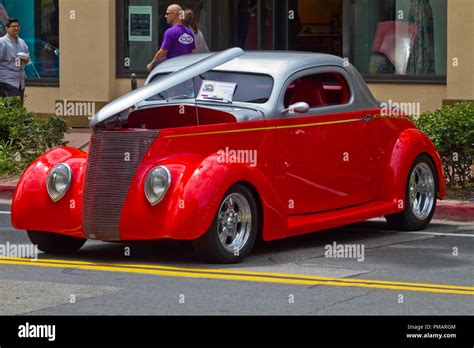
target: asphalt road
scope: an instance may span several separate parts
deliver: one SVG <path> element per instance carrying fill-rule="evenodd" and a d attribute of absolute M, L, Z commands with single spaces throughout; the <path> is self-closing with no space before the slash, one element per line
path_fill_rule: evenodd
<path fill-rule="evenodd" d="M 206 264 L 194 259 L 190 243 L 161 242 L 122 244 L 88 241 L 80 251 L 66 258 L 40 254 L 38 260 L 19 259 L 11 255 L 0 259 L 0 315 L 221 315 L 472 315 L 474 311 L 474 226 L 470 224 L 434 221 L 426 231 L 415 233 L 390 231 L 383 220 L 372 220 L 363 223 L 295 238 L 259 245 L 243 263 L 238 265 L 216 265 Z M 25 232 L 14 230 L 10 225 L 9 203 L 3 200 L 0 204 L 0 246 L 30 244 Z M 346 246 L 355 245 L 361 253 L 357 255 L 326 255 L 327 245 Z"/>

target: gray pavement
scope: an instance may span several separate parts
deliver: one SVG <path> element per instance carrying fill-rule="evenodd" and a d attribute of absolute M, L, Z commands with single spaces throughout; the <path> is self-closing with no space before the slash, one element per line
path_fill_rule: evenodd
<path fill-rule="evenodd" d="M 363 223 L 304 236 L 259 245 L 243 263 L 238 265 L 217 265 L 205 264 L 194 258 L 189 243 L 167 242 L 133 243 L 106 243 L 90 241 L 77 253 L 68 257 L 63 257 L 41 254 L 35 266 L 27 262 L 21 264 L 0 259 L 0 314 L 51 315 L 158 315 L 166 314 L 187 315 L 406 315 L 472 315 L 474 311 L 474 230 L 473 224 L 434 221 L 428 230 L 418 233 L 403 233 L 389 230 L 384 220 L 372 220 Z M 24 231 L 14 231 L 10 224 L 9 203 L 4 201 L 0 203 L 0 244 L 25 244 L 30 242 Z M 358 245 L 364 247 L 363 260 L 351 257 L 330 258 L 325 256 L 326 245 Z M 130 250 L 130 256 L 126 256 L 125 250 Z"/>
<path fill-rule="evenodd" d="M 89 128 L 71 128 L 68 133 L 65 134 L 64 141 L 66 141 L 69 143 L 66 145 L 73 147 L 78 147 L 82 145 L 90 139 L 91 131 Z"/>

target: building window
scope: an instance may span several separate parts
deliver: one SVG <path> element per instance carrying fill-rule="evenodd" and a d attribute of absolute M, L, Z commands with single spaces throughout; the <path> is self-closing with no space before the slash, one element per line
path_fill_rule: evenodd
<path fill-rule="evenodd" d="M 260 49 L 271 50 L 273 46 L 273 3 L 271 0 L 230 0 L 227 12 L 224 13 L 219 23 L 222 27 L 229 25 L 230 29 L 228 38 L 233 45 L 243 48 L 245 50 L 256 50 Z"/>
<path fill-rule="evenodd" d="M 342 56 L 342 22 L 343 4 L 342 0 L 321 1 L 307 0 L 290 0 L 288 3 L 289 22 L 288 27 L 288 50 L 294 50 L 327 53 Z"/>
<path fill-rule="evenodd" d="M 25 41 L 29 48 L 30 58 L 31 62 L 25 68 L 25 73 L 27 78 L 27 82 L 42 81 L 51 81 L 57 83 L 59 76 L 59 9 L 58 0 L 0 0 L 0 35 L 6 35 L 5 26 L 7 19 L 11 17 L 18 18 L 21 25 L 20 37 Z"/>
<path fill-rule="evenodd" d="M 237 46 L 247 50 L 292 50 L 330 53 L 340 55 L 342 54 L 342 18 L 343 0 L 288 0 L 284 1 L 278 0 L 230 0 L 220 1 L 216 9 L 218 15 L 212 17 L 216 20 L 211 24 L 217 27 L 217 32 L 221 35 L 215 39 L 217 44 L 213 45 L 214 49 L 221 50 L 233 46 Z"/>
<path fill-rule="evenodd" d="M 166 10 L 169 5 L 176 3 L 176 1 L 170 0 L 116 0 L 117 16 L 117 77 L 129 77 L 132 72 L 142 77 L 147 75 L 146 66 L 152 59 L 156 53 L 160 48 L 164 33 L 169 28 L 165 16 Z M 193 10 L 199 21 L 201 30 L 206 38 L 207 34 L 206 25 L 206 0 L 188 0 L 179 2 L 183 9 L 190 8 Z"/>
<path fill-rule="evenodd" d="M 383 0 L 379 1 L 361 0 L 352 0 L 350 12 L 352 20 L 350 34 L 352 61 L 360 72 L 369 80 L 405 80 L 409 79 L 420 80 L 446 80 L 447 48 L 447 0 Z"/>
<path fill-rule="evenodd" d="M 186 0 L 181 2 L 182 6 L 192 8 L 200 19 L 201 29 L 211 50 L 218 51 L 237 46 L 247 50 L 290 50 L 326 53 L 348 58 L 369 82 L 407 81 L 445 83 L 447 67 L 447 0 L 218 0 Z M 168 27 L 164 16 L 167 6 L 175 1 L 169 0 L 117 0 L 117 38 L 118 76 L 127 77 L 133 72 L 141 76 L 147 76 L 145 67 L 159 48 L 164 32 Z"/>

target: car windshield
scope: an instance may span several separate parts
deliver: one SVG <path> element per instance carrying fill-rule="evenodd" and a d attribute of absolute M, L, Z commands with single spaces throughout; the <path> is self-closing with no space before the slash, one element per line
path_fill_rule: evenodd
<path fill-rule="evenodd" d="M 184 82 L 160 93 L 146 100 L 149 101 L 167 100 L 180 99 L 193 99 L 197 97 L 202 85 L 203 81 L 215 81 L 225 83 L 231 83 L 236 84 L 235 92 L 231 101 L 260 104 L 267 102 L 271 95 L 273 87 L 273 79 L 270 75 L 213 71 L 210 71 L 206 73 Z M 168 74 L 157 74 L 150 82 L 162 78 Z M 215 98 L 209 98 L 209 100 L 217 101 Z M 222 100 L 225 103 L 230 101 Z"/>

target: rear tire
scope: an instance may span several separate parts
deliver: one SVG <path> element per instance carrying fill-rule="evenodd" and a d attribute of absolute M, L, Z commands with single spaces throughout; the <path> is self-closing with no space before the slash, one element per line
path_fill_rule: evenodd
<path fill-rule="evenodd" d="M 413 231 L 422 230 L 426 228 L 430 222 L 434 214 L 436 208 L 438 188 L 436 171 L 432 161 L 427 155 L 423 154 L 416 158 L 409 172 L 406 185 L 404 205 L 404 211 L 393 215 L 388 215 L 385 217 L 390 226 L 398 230 Z"/>
<path fill-rule="evenodd" d="M 251 191 L 244 185 L 237 184 L 232 187 L 226 192 L 212 223 L 208 231 L 200 238 L 192 242 L 194 250 L 197 256 L 208 261 L 216 263 L 239 263 L 250 253 L 254 245 L 258 233 L 259 219 L 256 201 Z"/>
<path fill-rule="evenodd" d="M 28 236 L 30 240 L 33 244 L 37 245 L 39 250 L 49 254 L 69 254 L 73 253 L 77 251 L 84 245 L 87 240 L 85 239 L 75 238 L 67 236 L 49 232 L 27 231 Z"/>

